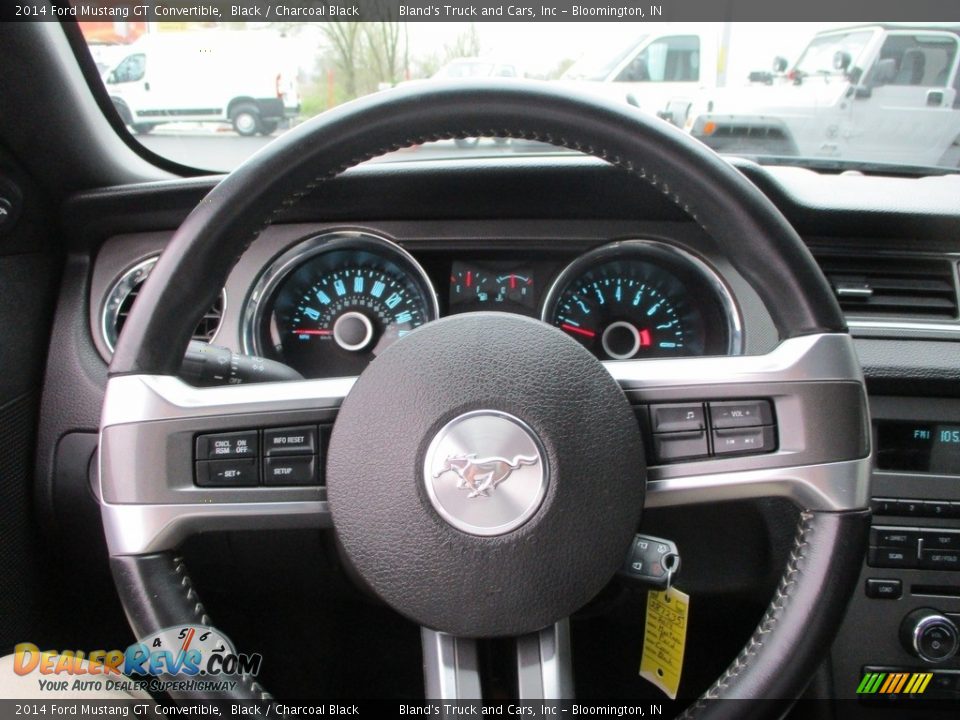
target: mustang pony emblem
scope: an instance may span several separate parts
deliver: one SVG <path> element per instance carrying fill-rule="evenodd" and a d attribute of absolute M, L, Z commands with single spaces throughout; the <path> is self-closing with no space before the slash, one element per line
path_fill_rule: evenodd
<path fill-rule="evenodd" d="M 496 457 L 477 459 L 476 454 L 454 454 L 446 458 L 441 469 L 432 476 L 438 478 L 445 473 L 452 471 L 458 475 L 457 485 L 458 489 L 470 489 L 468 497 L 489 497 L 491 491 L 508 478 L 512 472 L 523 466 L 536 465 L 540 459 L 536 456 L 515 456 L 512 460 Z"/>

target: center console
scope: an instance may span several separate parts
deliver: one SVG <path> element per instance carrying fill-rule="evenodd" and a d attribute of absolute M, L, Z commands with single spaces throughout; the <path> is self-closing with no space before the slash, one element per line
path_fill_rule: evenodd
<path fill-rule="evenodd" d="M 960 454 L 960 400 L 928 398 L 871 397 L 875 465 L 871 489 L 874 516 L 868 553 L 861 568 L 859 585 L 832 652 L 834 691 L 839 698 L 857 700 L 874 714 L 888 708 L 891 713 L 922 709 L 931 700 L 960 701 Z"/>

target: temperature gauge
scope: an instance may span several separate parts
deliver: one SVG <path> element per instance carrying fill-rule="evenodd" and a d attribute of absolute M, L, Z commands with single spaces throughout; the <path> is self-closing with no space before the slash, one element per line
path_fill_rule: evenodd
<path fill-rule="evenodd" d="M 534 282 L 531 272 L 512 272 L 498 275 L 495 279 L 494 301 L 498 303 L 510 302 L 533 308 L 537 305 L 534 290 Z"/>

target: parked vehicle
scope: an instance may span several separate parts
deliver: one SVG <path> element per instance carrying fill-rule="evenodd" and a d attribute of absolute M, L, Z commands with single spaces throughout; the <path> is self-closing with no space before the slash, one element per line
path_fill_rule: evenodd
<path fill-rule="evenodd" d="M 175 122 L 229 122 L 237 133 L 244 136 L 273 133 L 283 120 L 298 115 L 299 105 L 295 64 L 284 61 L 285 53 L 279 38 L 271 34 L 185 32 L 144 36 L 131 45 L 128 53 L 106 77 L 106 87 L 122 119 L 138 133 L 148 133 L 160 124 Z"/>
<path fill-rule="evenodd" d="M 960 158 L 960 111 L 958 53 L 960 27 L 884 25 L 867 25 L 817 33 L 789 72 L 766 76 L 767 85 L 721 90 L 708 94 L 688 122 L 692 134 L 719 152 L 753 155 L 797 156 L 845 161 L 860 160 L 928 166 L 941 165 L 956 167 Z"/>
<path fill-rule="evenodd" d="M 677 27 L 639 36 L 614 52 L 605 51 L 582 58 L 565 72 L 560 81 L 575 84 L 590 92 L 625 101 L 649 112 L 681 125 L 689 110 L 705 91 L 726 85 L 729 80 L 728 66 L 731 32 L 731 23 L 708 24 L 698 31 Z"/>

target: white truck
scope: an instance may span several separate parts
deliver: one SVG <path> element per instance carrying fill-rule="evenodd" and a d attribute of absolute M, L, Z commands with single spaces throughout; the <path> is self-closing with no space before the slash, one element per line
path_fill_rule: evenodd
<path fill-rule="evenodd" d="M 188 31 L 176 33 L 157 33 L 145 35 L 130 45 L 127 54 L 106 76 L 105 85 L 122 120 L 137 133 L 148 133 L 160 124 L 178 122 L 207 122 L 230 123 L 235 131 L 242 136 L 272 133 L 284 119 L 299 114 L 299 96 L 297 84 L 297 64 L 288 58 L 289 52 L 279 36 L 269 32 L 257 33 Z"/>
<path fill-rule="evenodd" d="M 692 135 L 719 152 L 752 156 L 796 156 L 824 161 L 909 165 L 958 167 L 960 160 L 960 76 L 958 72 L 960 27 L 874 24 L 825 31 L 816 34 L 791 69 L 781 59 L 772 73 L 756 73 L 753 78 L 763 80 L 750 87 L 718 89 L 704 94 L 685 121 Z"/>
<path fill-rule="evenodd" d="M 624 100 L 646 112 L 657 115 L 677 124 L 682 124 L 690 109 L 705 92 L 726 85 L 729 80 L 729 50 L 733 31 L 732 23 L 710 23 L 697 25 L 669 24 L 634 38 L 620 49 L 600 48 L 577 61 L 561 77 L 560 82 L 577 85 L 580 89 L 616 100 Z"/>

